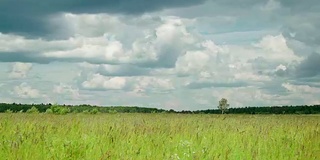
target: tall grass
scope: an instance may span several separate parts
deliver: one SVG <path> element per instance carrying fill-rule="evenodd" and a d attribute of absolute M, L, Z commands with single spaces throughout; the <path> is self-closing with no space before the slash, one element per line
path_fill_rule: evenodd
<path fill-rule="evenodd" d="M 100 114 L 96 115 L 76 114 L 61 115 L 41 114 L 0 114 L 0 159 L 16 160 L 21 159 L 35 160 L 54 159 L 58 160 L 63 159 L 89 160 L 108 159 L 146 159 L 150 160 L 175 159 L 206 159 L 210 160 L 215 159 L 256 159 L 260 160 L 283 159 L 293 160 L 298 159 L 307 160 L 320 158 L 320 116 L 284 115 L 254 115 L 189 115 L 167 114 Z"/>

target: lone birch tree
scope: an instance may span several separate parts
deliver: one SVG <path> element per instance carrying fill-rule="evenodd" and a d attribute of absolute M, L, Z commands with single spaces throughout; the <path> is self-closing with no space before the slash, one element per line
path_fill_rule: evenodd
<path fill-rule="evenodd" d="M 224 114 L 226 110 L 227 110 L 229 106 L 228 102 L 226 98 L 222 98 L 219 102 L 219 104 L 218 108 L 221 110 L 222 114 Z"/>

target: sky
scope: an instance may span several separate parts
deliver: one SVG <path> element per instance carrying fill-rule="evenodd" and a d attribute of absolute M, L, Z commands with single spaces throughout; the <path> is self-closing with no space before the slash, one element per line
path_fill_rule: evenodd
<path fill-rule="evenodd" d="M 227 98 L 231 107 L 315 104 L 320 104 L 320 22 L 320 1 L 316 0 L 166 0 L 98 0 L 94 1 L 62 0 L 23 0 L 0 0 L 0 102 L 11 103 L 48 103 L 71 104 L 87 104 L 108 106 L 117 105 L 152 107 L 179 110 L 197 110 L 217 108 L 218 102 L 221 98 Z"/>

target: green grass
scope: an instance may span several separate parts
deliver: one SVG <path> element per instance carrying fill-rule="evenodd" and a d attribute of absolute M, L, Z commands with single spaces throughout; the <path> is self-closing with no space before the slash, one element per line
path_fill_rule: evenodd
<path fill-rule="evenodd" d="M 0 114 L 0 159 L 16 160 L 20 159 L 33 160 L 38 160 L 52 159 L 56 160 L 65 159 L 79 160 L 120 159 L 145 159 L 149 160 L 176 159 L 193 159 L 198 160 L 227 159 L 246 160 L 255 159 L 259 160 L 286 159 L 290 160 L 299 159 L 303 160 L 320 159 L 320 116 L 314 115 L 194 115 L 162 114 L 100 114 L 96 115 L 76 114 L 61 115 L 41 114 L 20 114 Z"/>

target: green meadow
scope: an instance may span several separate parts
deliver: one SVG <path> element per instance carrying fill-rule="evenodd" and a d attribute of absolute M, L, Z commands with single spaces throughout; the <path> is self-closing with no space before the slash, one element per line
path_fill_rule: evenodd
<path fill-rule="evenodd" d="M 153 114 L 123 113 L 112 114 L 102 113 L 94 115 L 80 113 L 76 114 L 58 115 L 51 114 L 3 113 L 0 117 L 0 159 L 9 160 L 100 160 L 107 159 L 140 160 L 208 160 L 219 159 L 252 160 L 313 160 L 320 159 L 320 115 L 232 115 L 180 114 L 157 113 Z"/>

